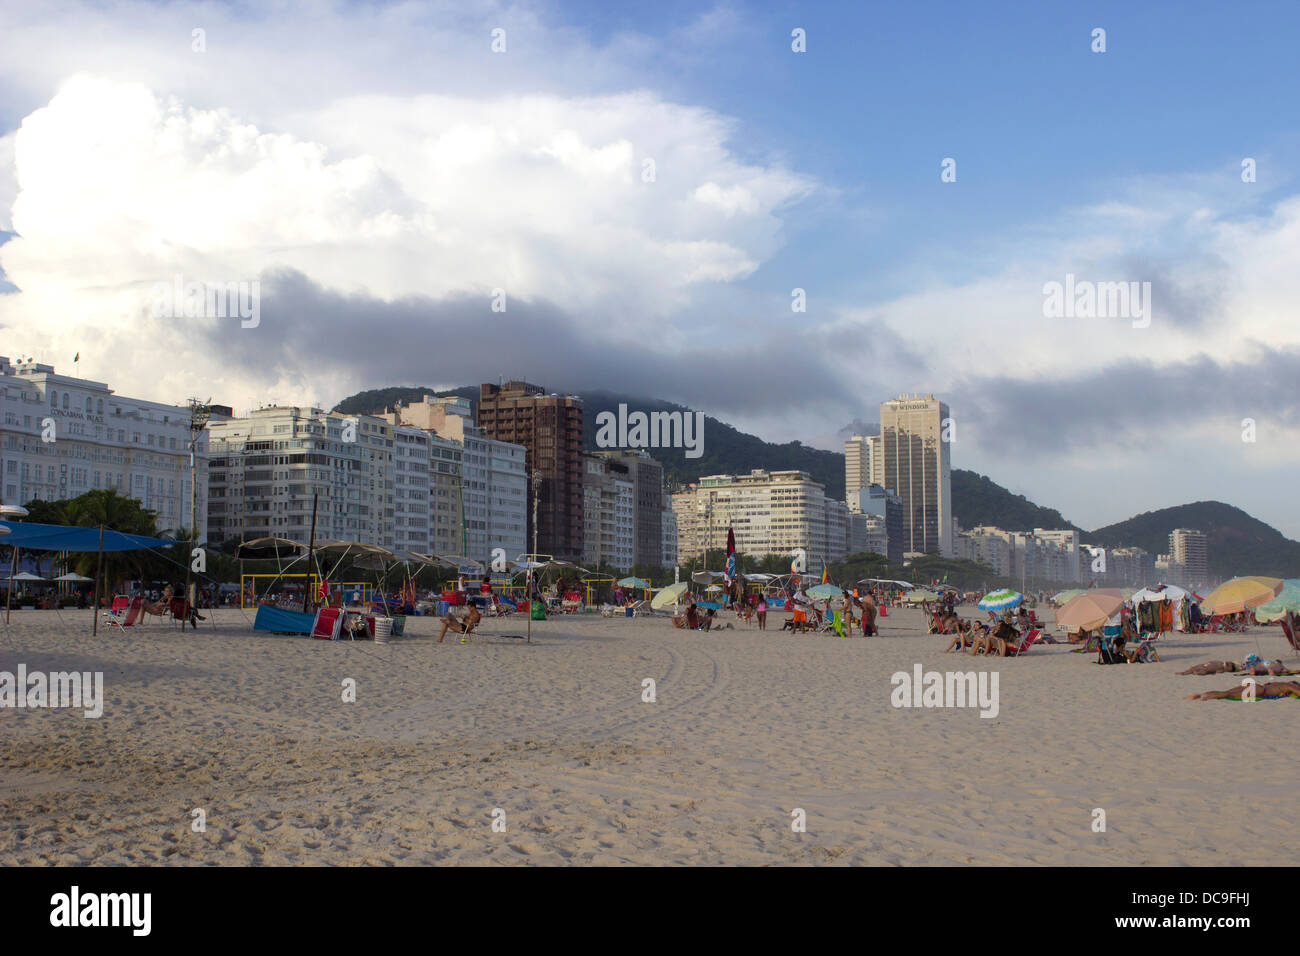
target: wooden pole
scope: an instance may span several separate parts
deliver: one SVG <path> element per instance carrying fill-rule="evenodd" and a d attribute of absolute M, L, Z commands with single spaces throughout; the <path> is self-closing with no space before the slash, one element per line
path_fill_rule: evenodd
<path fill-rule="evenodd" d="M 17 546 L 11 546 L 11 564 L 9 574 L 8 585 L 6 595 L 6 608 L 5 621 L 7 626 L 10 620 L 10 612 L 13 580 L 16 564 Z"/>
<path fill-rule="evenodd" d="M 313 510 L 309 542 L 308 566 L 307 567 L 304 602 L 303 608 L 304 613 L 308 613 L 312 597 L 311 593 L 312 587 L 311 581 L 314 553 L 314 540 L 316 527 L 317 513 L 318 493 L 313 492 Z"/>
<path fill-rule="evenodd" d="M 99 606 L 102 602 L 103 578 L 103 524 L 99 525 L 99 541 L 94 596 L 92 603 L 94 615 L 94 622 L 91 635 L 97 635 L 97 629 Z"/>

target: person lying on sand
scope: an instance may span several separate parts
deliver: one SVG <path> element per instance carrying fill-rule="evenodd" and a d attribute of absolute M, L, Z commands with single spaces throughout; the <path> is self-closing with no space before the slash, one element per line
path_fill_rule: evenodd
<path fill-rule="evenodd" d="M 1278 699 L 1291 697 L 1300 698 L 1300 683 L 1293 681 L 1278 681 L 1258 684 L 1255 689 L 1255 699 Z M 1190 695 L 1184 698 L 1190 700 L 1202 700 L 1225 699 L 1241 700 L 1245 686 L 1238 686 L 1226 690 L 1218 691 L 1212 691 Z"/>
<path fill-rule="evenodd" d="M 467 612 L 463 618 L 456 617 L 449 609 L 442 619 L 443 626 L 437 641 L 442 642 L 449 628 L 462 635 L 462 643 L 464 643 L 464 636 L 469 634 L 482 618 L 476 605 L 470 604 Z"/>
<path fill-rule="evenodd" d="M 1285 665 L 1278 661 L 1261 660 L 1258 656 L 1252 654 L 1240 663 L 1232 661 L 1212 661 L 1196 665 L 1178 674 L 1183 675 L 1206 675 L 1222 673 L 1241 673 L 1262 676 L 1289 676 L 1292 672 Z"/>

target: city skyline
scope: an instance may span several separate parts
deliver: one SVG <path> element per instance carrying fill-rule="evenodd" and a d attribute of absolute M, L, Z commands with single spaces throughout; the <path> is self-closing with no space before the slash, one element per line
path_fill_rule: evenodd
<path fill-rule="evenodd" d="M 1300 332 L 1291 319 L 1300 218 L 1286 39 L 1300 12 L 1268 6 L 1276 28 L 1261 34 L 1247 4 L 1226 20 L 1212 6 L 1188 5 L 1177 16 L 1108 2 L 1071 12 L 1010 3 L 1017 31 L 971 7 L 852 8 L 667 4 L 648 14 L 584 4 L 470 5 L 459 11 L 382 3 L 324 8 L 304 1 L 261 13 L 221 3 L 193 11 L 131 2 L 73 3 L 61 11 L 0 11 L 11 54 L 0 67 L 0 321 L 8 351 L 64 367 L 77 354 L 85 377 L 117 380 L 158 401 L 182 401 L 197 378 L 241 408 L 261 399 L 326 406 L 357 389 L 405 382 L 441 387 L 526 375 L 565 392 L 600 387 L 675 400 L 768 438 L 833 450 L 879 397 L 919 388 L 942 395 L 957 413 L 954 459 L 1093 528 L 1172 503 L 1223 498 L 1300 539 L 1300 518 L 1282 505 L 1300 454 L 1300 409 L 1289 388 L 1300 360 Z M 256 321 L 228 309 L 197 317 L 170 294 L 160 315 L 157 293 L 193 282 L 237 284 L 241 303 L 258 283 Z M 1098 307 L 1132 284 L 1147 290 L 1142 321 L 1070 307 L 1052 314 L 1047 288 L 1096 290 Z M 1141 107 L 1143 151 L 1114 124 Z M 71 10 L 83 29 L 61 30 Z"/>

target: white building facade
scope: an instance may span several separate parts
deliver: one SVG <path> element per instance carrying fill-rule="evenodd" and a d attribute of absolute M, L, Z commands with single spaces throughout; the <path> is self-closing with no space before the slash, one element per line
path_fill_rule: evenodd
<path fill-rule="evenodd" d="M 159 532 L 197 527 L 200 541 L 207 524 L 207 493 L 208 449 L 206 436 L 200 432 L 196 445 L 196 501 L 191 497 L 190 410 L 186 407 L 119 396 L 105 383 L 57 374 L 53 366 L 0 357 L 0 486 L 5 504 L 21 505 L 36 498 L 49 501 L 72 499 L 94 489 L 112 489 L 135 500 L 156 513 Z"/>

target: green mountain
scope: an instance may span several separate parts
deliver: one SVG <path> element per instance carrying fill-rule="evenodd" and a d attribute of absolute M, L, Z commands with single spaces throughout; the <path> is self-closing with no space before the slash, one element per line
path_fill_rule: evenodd
<path fill-rule="evenodd" d="M 647 449 L 663 465 L 669 485 L 696 481 L 701 475 L 747 473 L 752 469 L 807 471 L 824 486 L 829 497 L 843 498 L 845 489 L 844 454 L 807 447 L 796 441 L 783 444 L 772 444 L 706 415 L 702 456 L 688 460 L 681 449 Z M 392 407 L 395 402 L 418 402 L 424 394 L 455 395 L 468 398 L 477 407 L 478 387 L 462 387 L 439 392 L 429 388 L 393 387 L 360 392 L 343 400 L 334 410 L 342 414 L 371 414 Z M 647 412 L 690 412 L 683 406 L 663 401 L 631 397 L 603 391 L 584 391 L 584 447 L 596 449 L 596 417 L 603 411 L 617 413 L 620 402 L 629 406 L 629 410 Z"/>
<path fill-rule="evenodd" d="M 1243 574 L 1263 574 L 1282 577 L 1300 577 L 1300 543 L 1288 539 L 1275 529 L 1236 507 L 1217 501 L 1202 501 L 1145 513 L 1094 531 L 1086 537 L 1086 543 L 1107 547 L 1138 546 L 1154 554 L 1168 553 L 1169 549 L 1168 534 L 1176 528 L 1191 528 L 1206 532 L 1208 572 L 1212 580 Z"/>
<path fill-rule="evenodd" d="M 1090 533 L 1068 521 L 1056 509 L 1044 508 L 974 472 L 954 468 L 951 479 L 954 511 L 964 529 L 986 524 L 1009 530 L 1077 529 L 1085 542 L 1106 547 L 1137 546 L 1157 555 L 1168 551 L 1168 533 L 1176 528 L 1194 528 L 1207 532 L 1211 579 L 1253 573 L 1300 577 L 1300 545 L 1239 509 L 1220 502 L 1200 502 L 1150 512 Z M 669 483 L 682 484 L 710 474 L 744 474 L 755 468 L 771 470 L 799 469 L 825 486 L 827 496 L 843 498 L 845 486 L 844 454 L 811 448 L 796 442 L 773 444 L 706 415 L 702 457 L 687 460 L 681 449 L 648 449 L 664 466 Z M 584 391 L 585 448 L 595 449 L 596 415 L 606 410 L 616 413 L 619 403 L 626 403 L 631 410 L 689 412 L 683 405 L 601 391 Z M 384 410 L 398 401 L 416 401 L 434 389 L 414 387 L 393 387 L 360 392 L 341 401 L 335 410 L 345 414 L 366 414 Z M 435 393 L 463 396 L 477 403 L 478 387 L 470 386 Z"/>

